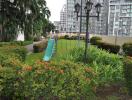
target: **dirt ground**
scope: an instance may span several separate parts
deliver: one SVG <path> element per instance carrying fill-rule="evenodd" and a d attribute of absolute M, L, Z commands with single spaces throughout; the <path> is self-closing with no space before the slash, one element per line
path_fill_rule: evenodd
<path fill-rule="evenodd" d="M 118 84 L 114 84 L 116 85 L 107 86 L 98 88 L 96 93 L 98 98 L 100 99 L 98 100 L 132 100 L 132 96 L 129 96 L 128 93 L 127 89 L 123 86 Z"/>

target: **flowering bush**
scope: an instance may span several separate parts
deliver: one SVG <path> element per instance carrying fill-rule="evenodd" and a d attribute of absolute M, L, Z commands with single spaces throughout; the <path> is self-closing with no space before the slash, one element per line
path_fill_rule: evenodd
<path fill-rule="evenodd" d="M 93 95 L 94 85 L 90 83 L 92 83 L 92 78 L 94 77 L 94 73 L 92 68 L 88 68 L 86 67 L 82 64 L 75 64 L 69 61 L 61 61 L 60 63 L 52 62 L 49 63 L 41 61 L 37 61 L 33 66 L 29 66 L 18 62 L 14 63 L 12 60 L 12 62 L 14 66 L 12 67 L 8 67 L 5 65 L 0 65 L 0 78 L 1 76 L 0 83 L 0 99 L 46 99 L 50 100 L 55 98 L 62 99 L 79 99 L 83 98 L 87 99 L 89 95 Z"/>

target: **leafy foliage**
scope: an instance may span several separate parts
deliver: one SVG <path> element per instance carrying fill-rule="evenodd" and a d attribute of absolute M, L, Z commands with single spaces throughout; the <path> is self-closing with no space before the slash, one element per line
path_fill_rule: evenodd
<path fill-rule="evenodd" d="M 95 80 L 95 84 L 96 82 L 97 86 L 99 85 L 110 84 L 114 82 L 122 81 L 123 79 L 123 64 L 120 58 L 121 58 L 120 56 L 113 54 L 110 53 L 106 51 L 98 49 L 98 48 L 91 46 L 90 47 L 88 50 L 88 54 L 87 55 L 88 59 L 87 61 L 87 65 L 94 69 L 95 72 L 97 76 L 98 77 L 94 78 Z M 67 61 L 65 60 L 70 60 L 74 62 L 75 63 L 80 62 L 84 62 L 84 48 L 74 48 L 69 52 L 66 51 L 65 54 L 63 49 L 63 55 L 62 55 L 57 56 L 57 58 L 53 60 L 58 60 L 58 61 L 63 59 L 63 60 Z"/>
<path fill-rule="evenodd" d="M 129 93 L 132 97 L 132 58 L 130 57 L 128 57 L 124 59 L 124 74 L 126 82 L 126 85 L 129 91 Z"/>
<path fill-rule="evenodd" d="M 45 27 L 49 25 L 46 23 L 51 23 L 48 20 L 48 19 L 50 16 L 50 12 L 46 4 L 46 1 L 44 0 L 14 0 L 14 2 L 12 2 L 8 0 L 2 0 L 2 9 L 0 9 L 0 13 L 1 15 L 0 20 L 2 24 L 2 33 L 0 35 L 0 41 L 10 41 L 15 39 L 17 35 L 18 31 L 24 31 L 26 41 L 27 40 L 28 40 L 34 36 L 35 35 L 40 34 L 38 35 L 42 34 L 43 30 L 43 28 L 47 28 Z"/>

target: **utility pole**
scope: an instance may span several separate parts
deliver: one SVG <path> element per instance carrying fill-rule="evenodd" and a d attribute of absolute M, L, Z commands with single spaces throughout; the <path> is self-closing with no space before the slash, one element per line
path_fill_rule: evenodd
<path fill-rule="evenodd" d="M 81 4 L 80 13 L 80 31 L 78 35 L 78 45 L 80 48 L 80 35 L 82 32 L 82 0 L 81 0 Z"/>

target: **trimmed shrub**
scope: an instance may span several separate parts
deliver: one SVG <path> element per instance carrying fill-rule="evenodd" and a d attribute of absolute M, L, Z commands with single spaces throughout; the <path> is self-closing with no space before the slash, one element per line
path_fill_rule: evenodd
<path fill-rule="evenodd" d="M 64 38 L 65 39 L 69 39 L 70 38 L 69 35 L 65 35 Z"/>
<path fill-rule="evenodd" d="M 90 40 L 90 43 L 93 45 L 97 45 L 97 42 L 103 39 L 100 37 L 94 36 L 96 37 L 92 37 Z"/>
<path fill-rule="evenodd" d="M 132 58 L 130 57 L 128 57 L 124 59 L 124 74 L 126 82 L 126 85 L 128 89 L 129 93 L 129 95 L 131 95 L 132 97 Z"/>
<path fill-rule="evenodd" d="M 37 43 L 33 45 L 34 53 L 37 53 L 45 51 L 43 50 L 46 49 L 47 45 L 47 41 L 42 41 L 44 42 Z"/>
<path fill-rule="evenodd" d="M 123 52 L 128 56 L 132 56 L 132 43 L 126 43 L 121 47 L 123 48 Z"/>
<path fill-rule="evenodd" d="M 115 54 L 119 53 L 120 49 L 120 46 L 119 45 L 115 45 L 103 42 L 99 40 L 100 41 L 95 42 L 97 43 L 97 47 L 105 50 L 110 52 L 111 53 L 115 53 Z"/>
<path fill-rule="evenodd" d="M 34 40 L 35 42 L 40 41 L 40 37 L 34 37 Z"/>
<path fill-rule="evenodd" d="M 5 55 L 11 56 L 9 57 L 12 58 L 12 56 L 15 57 L 21 61 L 25 61 L 27 53 L 27 51 L 25 47 L 19 46 L 3 46 L 5 47 L 1 47 L 0 50 L 0 54 L 4 56 Z"/>
<path fill-rule="evenodd" d="M 9 45 L 16 46 L 25 46 L 33 43 L 33 41 L 14 41 L 10 42 L 0 42 L 0 47 L 5 46 L 11 46 Z"/>

